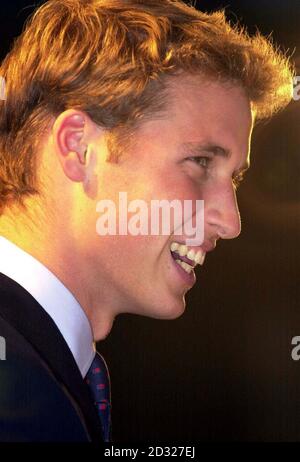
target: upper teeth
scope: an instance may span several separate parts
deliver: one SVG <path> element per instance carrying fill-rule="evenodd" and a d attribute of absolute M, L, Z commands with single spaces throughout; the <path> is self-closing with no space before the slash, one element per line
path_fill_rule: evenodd
<path fill-rule="evenodd" d="M 197 253 L 192 249 L 188 249 L 187 245 L 180 244 L 174 241 L 171 245 L 171 251 L 177 253 L 181 256 L 185 256 L 196 263 L 197 264 L 203 265 L 205 257 L 205 252 L 200 249 Z"/>

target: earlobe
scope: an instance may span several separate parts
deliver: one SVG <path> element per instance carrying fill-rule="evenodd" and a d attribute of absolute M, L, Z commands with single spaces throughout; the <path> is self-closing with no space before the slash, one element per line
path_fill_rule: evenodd
<path fill-rule="evenodd" d="M 75 182 L 84 182 L 86 175 L 84 165 L 79 161 L 78 160 L 78 154 L 75 152 L 70 151 L 68 156 L 65 160 L 63 164 L 63 169 L 67 177 L 71 180 Z"/>

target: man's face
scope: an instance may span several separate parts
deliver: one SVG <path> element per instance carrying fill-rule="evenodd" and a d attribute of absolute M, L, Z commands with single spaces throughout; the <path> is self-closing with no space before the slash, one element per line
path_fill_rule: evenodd
<path fill-rule="evenodd" d="M 114 200 L 118 214 L 119 192 L 127 192 L 128 203 L 135 199 L 143 200 L 150 206 L 151 199 L 180 200 L 204 200 L 204 243 L 194 247 L 201 257 L 215 247 L 218 238 L 230 239 L 238 236 L 240 232 L 240 220 L 233 177 L 249 163 L 249 150 L 253 119 L 249 102 L 242 89 L 214 83 L 204 83 L 196 79 L 192 82 L 181 82 L 173 83 L 171 108 L 166 119 L 147 121 L 135 136 L 134 147 L 123 154 L 118 163 L 106 162 L 102 143 L 98 144 L 97 177 L 97 201 L 104 199 Z M 185 234 L 177 236 L 172 228 L 169 235 L 133 235 L 100 236 L 96 233 L 95 226 L 99 214 L 95 213 L 85 220 L 85 257 L 95 284 L 99 289 L 99 301 L 103 300 L 103 308 L 115 313 L 128 312 L 159 318 L 173 319 L 181 315 L 185 307 L 185 294 L 195 283 L 194 271 L 189 274 L 176 262 L 169 249 L 174 242 L 184 244 L 187 238 Z M 200 284 L 202 267 L 198 266 L 197 277 Z"/>

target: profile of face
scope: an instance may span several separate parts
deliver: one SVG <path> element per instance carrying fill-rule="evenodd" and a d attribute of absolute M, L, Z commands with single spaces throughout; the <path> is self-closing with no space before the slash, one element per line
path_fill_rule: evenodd
<path fill-rule="evenodd" d="M 204 201 L 204 242 L 199 246 L 194 246 L 195 253 L 199 252 L 201 259 L 215 247 L 218 239 L 232 239 L 239 235 L 241 228 L 239 212 L 236 199 L 235 178 L 249 166 L 250 140 L 254 118 L 249 101 L 242 88 L 215 82 L 204 82 L 193 78 L 172 83 L 172 100 L 167 116 L 159 119 L 146 121 L 137 131 L 131 149 L 123 153 L 118 162 L 107 162 L 108 150 L 102 130 L 94 130 L 95 124 L 85 115 L 85 137 L 88 147 L 87 164 L 83 166 L 85 179 L 76 178 L 77 185 L 73 192 L 72 229 L 67 239 L 71 241 L 85 281 L 93 286 L 100 308 L 114 315 L 123 312 L 139 314 L 162 319 L 172 319 L 181 315 L 185 308 L 185 295 L 195 282 L 194 271 L 188 274 L 176 261 L 170 250 L 173 243 L 185 244 L 187 235 L 176 236 L 171 228 L 170 235 L 115 235 L 99 236 L 96 231 L 97 214 L 96 207 L 99 200 L 110 199 L 118 206 L 120 192 L 127 192 L 128 201 L 136 199 L 143 200 L 149 204 L 152 199 Z M 66 128 L 60 131 L 61 139 L 72 139 L 72 126 L 66 122 Z M 71 177 L 73 158 L 63 165 L 64 174 Z M 93 194 L 88 194 L 84 186 L 88 175 L 88 184 L 93 184 Z M 200 284 L 202 267 L 198 266 L 196 270 Z M 63 128 L 65 121 L 60 119 L 58 126 Z"/>

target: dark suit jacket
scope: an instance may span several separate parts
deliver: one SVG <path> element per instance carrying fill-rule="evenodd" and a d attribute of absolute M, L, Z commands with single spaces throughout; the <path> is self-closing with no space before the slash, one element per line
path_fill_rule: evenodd
<path fill-rule="evenodd" d="M 62 442 L 66 441 L 97 442 L 102 442 L 101 425 L 96 410 L 91 398 L 89 389 L 83 380 L 77 365 L 68 346 L 52 319 L 33 297 L 17 283 L 0 272 L 0 335 L 6 339 L 6 360 L 0 360 L 0 442 L 18 442 L 51 441 Z"/>

